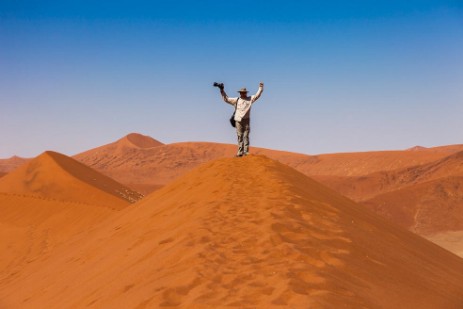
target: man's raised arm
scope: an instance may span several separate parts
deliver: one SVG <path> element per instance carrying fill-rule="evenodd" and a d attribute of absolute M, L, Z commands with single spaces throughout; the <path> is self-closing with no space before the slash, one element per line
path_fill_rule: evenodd
<path fill-rule="evenodd" d="M 260 82 L 258 90 L 255 95 L 252 96 L 252 102 L 254 102 L 258 99 L 259 99 L 263 91 L 264 83 L 262 82 Z"/>

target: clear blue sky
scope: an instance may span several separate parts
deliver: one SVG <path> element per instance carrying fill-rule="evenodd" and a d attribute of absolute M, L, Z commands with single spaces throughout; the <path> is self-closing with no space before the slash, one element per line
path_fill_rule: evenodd
<path fill-rule="evenodd" d="M 227 121 L 234 109 L 221 101 L 217 89 L 211 86 L 214 81 L 224 82 L 228 93 L 234 96 L 239 88 L 246 87 L 254 93 L 260 81 L 265 82 L 265 92 L 253 108 L 251 143 L 256 146 L 312 154 L 335 152 L 402 149 L 416 145 L 429 146 L 463 143 L 463 1 L 354 1 L 116 1 L 41 1 L 1 0 L 0 8 L 0 159 L 15 155 L 33 157 L 45 150 L 54 150 L 70 155 L 113 141 L 131 132 L 147 134 L 163 142 L 200 141 L 235 143 L 235 133 Z"/>

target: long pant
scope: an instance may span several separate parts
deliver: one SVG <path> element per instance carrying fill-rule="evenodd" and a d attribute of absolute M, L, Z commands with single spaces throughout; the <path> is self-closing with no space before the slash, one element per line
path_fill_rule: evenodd
<path fill-rule="evenodd" d="M 238 141 L 238 153 L 236 154 L 240 155 L 247 154 L 249 151 L 249 145 L 250 123 L 250 118 L 248 118 L 236 122 L 236 129 Z"/>

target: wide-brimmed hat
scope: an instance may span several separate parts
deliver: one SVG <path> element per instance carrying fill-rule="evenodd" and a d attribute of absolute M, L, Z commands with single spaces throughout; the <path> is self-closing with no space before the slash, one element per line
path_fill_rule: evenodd
<path fill-rule="evenodd" d="M 247 93 L 248 92 L 246 88 L 244 87 L 245 88 L 241 88 L 238 92 L 243 93 L 241 92 L 246 92 Z"/>

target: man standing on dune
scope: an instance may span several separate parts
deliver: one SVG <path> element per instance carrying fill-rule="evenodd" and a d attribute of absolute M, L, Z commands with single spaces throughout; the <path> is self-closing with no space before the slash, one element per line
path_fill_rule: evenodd
<path fill-rule="evenodd" d="M 225 102 L 234 106 L 235 110 L 234 119 L 236 123 L 236 129 L 238 141 L 238 151 L 236 156 L 240 157 L 248 155 L 249 151 L 250 118 L 251 108 L 252 104 L 262 95 L 263 89 L 264 84 L 261 82 L 258 90 L 256 94 L 251 96 L 247 96 L 248 92 L 246 88 L 243 88 L 239 90 L 240 97 L 230 98 L 227 95 L 224 90 L 223 84 L 220 84 L 220 90 L 222 97 Z"/>

